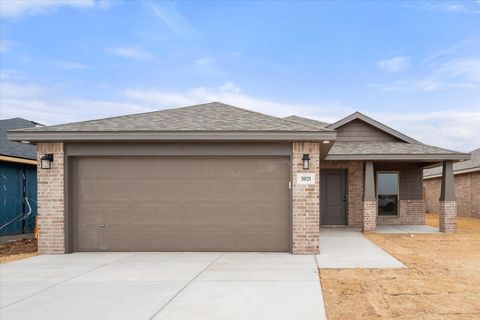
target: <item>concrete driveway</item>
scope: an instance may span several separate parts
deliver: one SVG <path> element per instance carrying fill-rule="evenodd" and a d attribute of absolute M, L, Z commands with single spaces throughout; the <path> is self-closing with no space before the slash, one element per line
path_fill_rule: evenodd
<path fill-rule="evenodd" d="M 294 319 L 326 319 L 316 263 L 313 255 L 293 255 L 286 253 L 78 253 L 67 255 L 42 255 L 0 266 L 0 320 L 17 319 L 103 319 L 142 319 Z"/>

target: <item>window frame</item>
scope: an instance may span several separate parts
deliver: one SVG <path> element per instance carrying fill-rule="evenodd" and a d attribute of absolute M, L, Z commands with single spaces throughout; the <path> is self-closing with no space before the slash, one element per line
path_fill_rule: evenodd
<path fill-rule="evenodd" d="M 389 216 L 398 216 L 399 214 L 400 198 L 400 171 L 396 170 L 387 170 L 383 171 L 377 171 L 376 174 L 376 187 L 377 209 L 377 215 L 382 216 L 388 217 Z M 397 193 L 379 193 L 378 187 L 379 185 L 379 175 L 382 174 L 387 174 L 389 173 L 393 173 L 397 175 Z M 396 211 L 394 214 L 380 214 L 379 211 L 379 195 L 393 196 L 393 195 L 397 196 L 397 200 Z"/>

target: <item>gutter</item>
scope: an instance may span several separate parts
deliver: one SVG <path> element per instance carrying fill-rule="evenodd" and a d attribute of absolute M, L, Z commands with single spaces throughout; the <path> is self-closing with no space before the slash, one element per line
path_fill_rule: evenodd
<path fill-rule="evenodd" d="M 336 131 L 286 131 L 282 132 L 272 131 L 175 131 L 108 131 L 104 132 L 100 131 L 93 132 L 87 131 L 17 131 L 7 131 L 7 139 L 14 141 L 42 142 L 85 141 L 175 141 L 185 140 L 192 141 L 313 141 L 336 140 Z"/>
<path fill-rule="evenodd" d="M 455 153 L 453 154 L 353 154 L 327 155 L 326 160 L 385 160 L 394 161 L 398 160 L 411 161 L 433 161 L 456 160 L 470 160 L 470 154 L 460 153 Z"/>

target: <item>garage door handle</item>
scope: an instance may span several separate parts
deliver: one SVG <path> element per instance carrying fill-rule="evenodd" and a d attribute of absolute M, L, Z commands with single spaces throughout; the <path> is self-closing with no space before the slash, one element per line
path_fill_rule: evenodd
<path fill-rule="evenodd" d="M 102 224 L 98 225 L 99 227 L 103 228 L 107 227 L 107 224 Z"/>

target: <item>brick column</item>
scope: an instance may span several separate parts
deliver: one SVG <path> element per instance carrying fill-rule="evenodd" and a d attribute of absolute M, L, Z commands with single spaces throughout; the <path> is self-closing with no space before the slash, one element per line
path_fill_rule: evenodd
<path fill-rule="evenodd" d="M 456 233 L 456 218 L 457 214 L 456 201 L 440 201 L 439 206 L 439 228 L 440 232 L 449 233 Z"/>
<path fill-rule="evenodd" d="M 293 200 L 292 207 L 292 233 L 292 253 L 297 254 L 310 254 L 319 252 L 319 179 L 320 147 L 319 143 L 299 142 L 294 142 L 292 156 L 292 196 Z M 315 181 L 311 184 L 301 184 L 297 183 L 297 175 L 304 173 L 314 173 Z M 303 163 L 302 158 L 304 154 L 308 154 L 310 158 L 309 165 L 309 169 L 303 169 Z"/>
<path fill-rule="evenodd" d="M 441 192 L 439 206 L 439 228 L 440 232 L 451 233 L 456 233 L 456 221 L 457 211 L 455 190 L 455 186 L 453 170 L 453 161 L 444 161 L 443 164 L 442 177 Z"/>
<path fill-rule="evenodd" d="M 373 162 L 368 160 L 365 164 L 364 190 L 363 209 L 363 232 L 375 232 L 376 228 L 377 220 L 377 201 L 375 191 L 375 187 L 374 180 L 375 182 L 374 173 Z"/>
<path fill-rule="evenodd" d="M 38 161 L 37 174 L 38 213 L 37 217 L 38 231 L 38 249 L 39 253 L 50 254 L 62 254 L 65 252 L 64 239 L 65 234 L 64 227 L 64 147 L 63 143 L 39 143 L 37 146 L 37 157 Z M 54 159 L 51 165 L 51 169 L 41 169 L 40 163 L 40 159 L 43 155 L 53 153 Z"/>
<path fill-rule="evenodd" d="M 371 200 L 364 200 L 363 205 L 363 232 L 367 233 L 370 232 L 374 232 L 376 231 L 377 209 L 377 201 Z"/>

